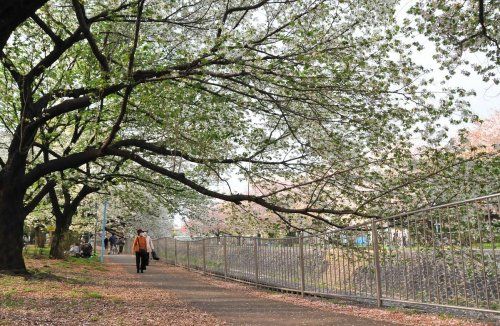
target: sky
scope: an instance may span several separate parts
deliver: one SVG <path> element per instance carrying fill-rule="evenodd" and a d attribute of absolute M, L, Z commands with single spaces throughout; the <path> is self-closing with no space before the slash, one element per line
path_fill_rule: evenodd
<path fill-rule="evenodd" d="M 475 90 L 477 95 L 468 99 L 471 104 L 471 110 L 482 119 L 486 119 L 492 116 L 495 111 L 500 111 L 500 85 L 494 85 L 493 82 L 484 82 L 481 77 L 476 74 L 472 74 L 468 78 L 458 73 L 452 79 L 448 81 L 446 86 L 461 86 L 465 88 Z M 432 74 L 436 81 L 437 86 L 441 78 L 445 75 L 439 70 L 437 64 L 432 57 L 435 53 L 433 44 L 429 41 L 422 39 L 418 40 L 424 44 L 424 50 L 415 55 L 413 60 L 417 63 L 433 69 Z M 406 12 L 417 0 L 402 0 L 396 14 L 397 20 L 402 20 L 406 16 Z M 468 54 L 467 58 L 472 62 L 481 62 L 485 59 L 476 54 Z M 450 131 L 453 134 L 459 127 L 452 127 Z"/>

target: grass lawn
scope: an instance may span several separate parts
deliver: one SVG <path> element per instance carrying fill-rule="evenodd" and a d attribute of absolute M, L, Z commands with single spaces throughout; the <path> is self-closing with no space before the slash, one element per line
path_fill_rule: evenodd
<path fill-rule="evenodd" d="M 483 249 L 492 249 L 499 250 L 500 252 L 500 243 L 496 242 L 498 243 L 483 243 Z M 474 243 L 473 248 L 479 248 L 481 247 L 480 244 L 475 244 Z"/>
<path fill-rule="evenodd" d="M 39 258 L 48 257 L 49 255 L 50 247 L 47 246 L 43 248 L 39 248 L 34 245 L 28 245 L 23 249 L 23 253 L 25 257 L 35 258 Z"/>

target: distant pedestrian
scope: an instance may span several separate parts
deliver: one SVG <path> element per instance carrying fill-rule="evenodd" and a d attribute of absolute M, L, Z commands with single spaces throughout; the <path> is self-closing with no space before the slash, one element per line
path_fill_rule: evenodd
<path fill-rule="evenodd" d="M 123 237 L 120 237 L 118 240 L 117 245 L 118 243 L 119 250 L 119 254 L 122 254 L 125 243 L 125 241 Z"/>
<path fill-rule="evenodd" d="M 117 238 L 113 233 L 109 239 L 110 248 L 109 253 L 112 254 L 116 254 L 118 252 L 117 247 Z"/>
<path fill-rule="evenodd" d="M 146 268 L 147 250 L 147 246 L 146 237 L 142 236 L 143 232 L 141 228 L 137 230 L 137 235 L 134 240 L 132 248 L 132 252 L 134 252 L 136 257 L 136 263 L 137 273 L 141 272 L 142 273 Z"/>
<path fill-rule="evenodd" d="M 151 238 L 147 233 L 145 230 L 143 233 L 144 238 L 145 237 L 147 245 L 147 255 L 146 264 L 148 267 L 150 259 L 150 258 L 154 250 L 154 246 Z"/>
<path fill-rule="evenodd" d="M 106 236 L 104 239 L 104 242 L 105 250 L 109 249 L 108 248 L 109 240 Z"/>

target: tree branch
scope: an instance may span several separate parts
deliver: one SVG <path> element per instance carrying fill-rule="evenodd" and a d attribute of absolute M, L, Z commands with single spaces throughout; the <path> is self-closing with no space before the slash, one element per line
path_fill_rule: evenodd
<path fill-rule="evenodd" d="M 93 90 L 93 93 L 88 93 L 89 90 L 85 91 L 82 89 L 78 89 L 83 93 L 87 93 L 87 95 L 82 96 L 71 99 L 66 100 L 52 107 L 47 109 L 42 113 L 40 112 L 43 108 L 43 103 L 39 103 L 37 106 L 38 115 L 41 113 L 41 117 L 30 124 L 28 127 L 29 128 L 35 129 L 39 127 L 44 123 L 60 115 L 84 108 L 94 103 L 96 99 L 98 100 L 104 98 L 109 95 L 113 94 L 126 87 L 126 84 L 118 84 L 116 85 L 112 85 L 100 90 Z M 47 97 L 44 101 L 48 101 Z"/>
<path fill-rule="evenodd" d="M 17 69 L 11 60 L 7 57 L 3 51 L 1 51 L 0 54 L 0 60 L 3 64 L 3 66 L 7 69 L 14 80 L 20 89 L 22 86 L 23 81 L 23 77 L 22 75 Z"/>
<path fill-rule="evenodd" d="M 52 30 L 38 15 L 34 14 L 31 17 L 36 24 L 50 37 L 55 44 L 60 46 L 63 45 L 63 40 L 55 33 Z"/>
<path fill-rule="evenodd" d="M 27 173 L 24 179 L 23 185 L 26 189 L 34 183 L 39 179 L 49 174 L 54 172 L 61 171 L 71 168 L 76 168 L 84 164 L 95 160 L 104 155 L 99 149 L 93 148 L 88 148 L 82 152 L 71 154 L 65 157 L 55 159 L 36 165 L 31 171 Z"/>
<path fill-rule="evenodd" d="M 72 2 L 76 16 L 82 31 L 85 36 L 94 55 L 98 61 L 101 68 L 106 74 L 110 72 L 109 64 L 107 59 L 102 53 L 99 49 L 95 40 L 90 30 L 90 26 L 88 24 L 88 20 L 85 14 L 85 9 L 83 5 L 80 1 L 76 0 L 72 0 Z"/>
<path fill-rule="evenodd" d="M 114 139 L 119 130 L 127 109 L 128 101 L 134 87 L 130 84 L 126 88 L 121 107 L 119 115 L 113 126 L 109 135 L 102 145 L 100 150 L 105 150 L 110 144 Z M 144 3 L 145 0 L 140 0 L 138 4 L 138 8 L 137 19 L 135 25 L 135 30 L 133 44 L 132 48 L 130 52 L 129 60 L 128 64 L 127 75 L 131 79 L 133 75 L 133 70 L 135 58 L 135 53 L 138 45 L 140 26 Z"/>
<path fill-rule="evenodd" d="M 274 165 L 287 164 L 293 161 L 303 158 L 305 156 L 295 157 L 279 161 L 262 161 L 254 159 L 262 150 L 247 157 L 239 157 L 223 159 L 216 159 L 212 158 L 206 159 L 192 156 L 178 150 L 170 150 L 156 144 L 153 144 L 141 139 L 124 139 L 116 142 L 111 145 L 114 148 L 129 147 L 133 146 L 145 150 L 164 156 L 171 156 L 180 157 L 190 162 L 204 164 L 210 163 L 223 164 L 230 164 L 244 162 L 258 164 Z"/>
<path fill-rule="evenodd" d="M 38 193 L 38 194 L 34 196 L 30 202 L 24 207 L 24 212 L 27 214 L 31 213 L 38 205 L 43 198 L 44 198 L 46 194 L 53 190 L 56 184 L 56 182 L 52 180 L 49 180 L 42 188 Z"/>
<path fill-rule="evenodd" d="M 2 51 L 12 32 L 49 0 L 25 0 L 21 1 L 17 0 L 2 0 L 2 3 L 0 7 L 0 52 Z"/>
<path fill-rule="evenodd" d="M 247 195 L 239 194 L 233 194 L 229 195 L 213 191 L 197 183 L 186 177 L 184 173 L 177 173 L 149 162 L 135 153 L 123 150 L 111 148 L 107 149 L 108 154 L 126 158 L 131 160 L 150 170 L 166 176 L 181 183 L 190 188 L 202 194 L 210 197 L 219 199 L 237 204 L 240 204 L 244 201 L 253 202 L 271 210 L 284 213 L 291 213 L 307 215 L 317 218 L 313 214 L 325 214 L 344 215 L 351 214 L 363 217 L 372 218 L 377 218 L 377 216 L 365 214 L 349 209 L 338 210 L 325 208 L 312 208 L 308 207 L 300 208 L 291 208 L 279 206 L 266 201 L 262 196 Z"/>

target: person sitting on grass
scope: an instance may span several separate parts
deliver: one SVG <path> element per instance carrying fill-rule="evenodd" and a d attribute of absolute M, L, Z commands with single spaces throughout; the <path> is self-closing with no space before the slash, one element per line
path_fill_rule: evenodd
<path fill-rule="evenodd" d="M 77 257 L 81 257 L 81 252 L 80 245 L 77 243 L 75 243 L 75 244 L 71 246 L 69 252 L 70 256 Z"/>
<path fill-rule="evenodd" d="M 82 244 L 81 249 L 81 257 L 85 258 L 89 258 L 92 256 L 92 252 L 93 248 L 91 244 L 88 242 L 86 242 Z"/>

